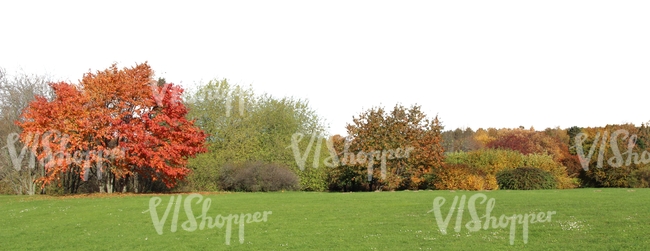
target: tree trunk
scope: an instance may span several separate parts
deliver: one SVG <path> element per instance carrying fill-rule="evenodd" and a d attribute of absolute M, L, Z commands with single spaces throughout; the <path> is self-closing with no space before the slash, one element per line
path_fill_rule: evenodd
<path fill-rule="evenodd" d="M 138 185 L 139 181 L 138 183 L 139 178 L 137 173 L 133 173 L 133 187 L 134 193 L 138 193 L 139 191 L 139 183 Z"/>

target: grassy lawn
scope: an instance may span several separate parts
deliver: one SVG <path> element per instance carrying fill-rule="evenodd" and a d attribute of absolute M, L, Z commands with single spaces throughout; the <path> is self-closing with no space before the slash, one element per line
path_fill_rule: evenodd
<path fill-rule="evenodd" d="M 157 232 L 149 210 L 150 199 L 159 196 L 156 220 L 162 218 L 172 196 L 176 199 L 178 195 L 125 195 L 60 197 L 38 196 L 0 196 L 0 250 L 34 249 L 47 250 L 57 249 L 76 250 L 96 249 L 105 250 L 365 250 L 644 250 L 650 249 L 650 189 L 575 189 L 569 190 L 456 192 L 448 191 L 412 191 L 356 193 L 320 193 L 302 192 L 202 194 L 204 200 L 211 199 L 207 214 L 213 221 L 215 217 L 223 226 L 200 227 L 203 202 L 197 204 L 198 198 L 193 199 L 190 205 L 197 222 L 196 229 L 192 231 L 185 208 L 185 199 L 191 194 L 182 194 L 183 203 L 179 204 L 176 231 L 171 231 L 174 217 L 175 205 L 171 205 L 160 236 Z M 529 223 L 527 245 L 523 240 L 523 224 L 515 224 L 514 244 L 510 245 L 510 225 L 504 228 L 490 226 L 471 233 L 465 225 L 472 220 L 466 203 L 459 233 L 455 231 L 457 214 L 450 215 L 446 236 L 439 230 L 433 207 L 434 198 L 441 196 L 447 200 L 439 209 L 443 218 L 447 216 L 455 196 L 466 195 L 467 199 L 479 193 L 495 200 L 491 216 L 556 212 L 545 222 Z M 243 214 L 250 214 L 243 226 L 243 243 L 239 242 L 240 226 L 234 216 Z M 479 217 L 485 214 L 487 203 L 479 204 L 479 199 L 475 207 Z M 231 222 L 230 244 L 226 244 L 228 218 Z M 265 210 L 267 219 L 263 220 Z"/>

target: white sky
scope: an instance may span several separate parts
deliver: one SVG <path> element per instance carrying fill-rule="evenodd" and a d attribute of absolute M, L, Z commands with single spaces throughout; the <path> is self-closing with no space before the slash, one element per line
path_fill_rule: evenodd
<path fill-rule="evenodd" d="M 19 69 L 29 73 L 48 74 L 75 82 L 88 70 L 103 70 L 116 61 L 121 68 L 148 61 L 158 75 L 187 88 L 202 80 L 227 77 L 234 84 L 251 85 L 256 92 L 307 99 L 313 108 L 330 123 L 330 132 L 345 134 L 344 126 L 365 109 L 380 105 L 390 109 L 398 102 L 406 106 L 418 103 L 429 116 L 439 115 L 446 129 L 533 126 L 539 130 L 547 127 L 592 126 L 629 122 L 637 124 L 650 120 L 648 101 L 650 68 L 650 1 L 273 1 L 176 1 L 172 3 L 157 1 L 113 1 L 4 1 L 0 10 L 0 65 L 11 73 Z"/>

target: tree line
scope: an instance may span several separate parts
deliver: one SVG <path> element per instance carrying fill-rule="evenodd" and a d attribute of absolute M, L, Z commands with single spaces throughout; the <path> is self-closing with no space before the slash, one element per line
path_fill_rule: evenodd
<path fill-rule="evenodd" d="M 245 191 L 264 191 L 276 189 L 298 189 L 308 191 L 362 191 L 418 189 L 464 189 L 471 190 L 498 189 L 500 173 L 524 167 L 538 169 L 552 178 L 554 188 L 599 187 L 648 187 L 650 154 L 643 155 L 649 143 L 648 125 L 610 125 L 592 128 L 550 128 L 540 131 L 522 128 L 480 129 L 460 128 L 445 131 L 439 116 L 429 117 L 417 104 L 408 107 L 398 104 L 391 109 L 376 106 L 363 111 L 346 125 L 347 135 L 327 135 L 326 122 L 306 100 L 255 93 L 252 87 L 231 84 L 224 78 L 198 84 L 194 90 L 188 92 L 156 75 L 147 63 L 122 68 L 113 65 L 102 71 L 84 73 L 79 83 L 57 82 L 46 76 L 19 74 L 12 76 L 0 69 L 0 136 L 7 141 L 0 154 L 0 192 L 8 194 L 51 194 L 132 192 L 207 191 L 234 189 Z"/>

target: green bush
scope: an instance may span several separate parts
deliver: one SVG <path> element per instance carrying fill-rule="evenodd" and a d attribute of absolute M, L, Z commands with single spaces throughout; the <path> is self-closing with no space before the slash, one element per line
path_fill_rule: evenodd
<path fill-rule="evenodd" d="M 649 188 L 650 186 L 650 167 L 645 167 L 634 171 L 632 173 L 629 177 L 629 183 L 630 187 L 639 188 Z"/>
<path fill-rule="evenodd" d="M 222 167 L 219 173 L 218 184 L 220 189 L 228 191 L 247 191 L 251 192 L 266 191 L 295 190 L 299 190 L 299 181 L 298 176 L 287 167 L 277 164 L 269 164 L 261 162 L 245 162 L 241 164 L 227 164 Z"/>
<path fill-rule="evenodd" d="M 206 154 L 201 154 L 189 160 L 188 166 L 192 171 L 187 177 L 174 188 L 174 191 L 181 192 L 215 191 L 219 190 L 217 184 L 219 169 L 218 167 L 223 165 L 214 155 L 213 153 L 204 153 Z"/>
<path fill-rule="evenodd" d="M 557 183 L 552 174 L 539 168 L 531 167 L 521 167 L 513 169 L 504 169 L 496 174 L 496 178 L 500 189 L 523 190 L 552 189 L 557 188 Z"/>
<path fill-rule="evenodd" d="M 344 164 L 343 166 L 327 169 L 328 171 L 327 178 L 329 191 L 342 191 L 340 192 L 359 191 L 365 190 L 368 188 L 364 184 L 364 179 L 367 179 L 367 174 L 363 175 L 358 173 L 357 169 L 355 169 Z"/>

